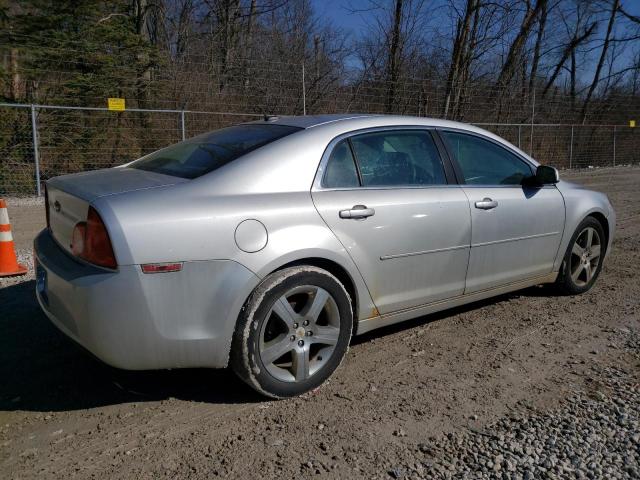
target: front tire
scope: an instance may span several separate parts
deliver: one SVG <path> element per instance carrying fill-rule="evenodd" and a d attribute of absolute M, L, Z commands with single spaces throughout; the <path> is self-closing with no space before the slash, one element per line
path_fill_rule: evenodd
<path fill-rule="evenodd" d="M 556 288 L 560 294 L 573 295 L 584 293 L 589 290 L 594 284 L 601 271 L 606 247 L 606 238 L 601 223 L 593 217 L 587 217 L 579 225 L 569 243 L 556 284 Z"/>
<path fill-rule="evenodd" d="M 296 396 L 320 386 L 337 369 L 348 349 L 353 323 L 353 316 L 350 297 L 343 285 L 329 272 L 313 266 L 295 266 L 271 274 L 257 287 L 246 302 L 240 315 L 232 343 L 231 366 L 238 376 L 254 389 L 270 398 L 282 398 Z"/>

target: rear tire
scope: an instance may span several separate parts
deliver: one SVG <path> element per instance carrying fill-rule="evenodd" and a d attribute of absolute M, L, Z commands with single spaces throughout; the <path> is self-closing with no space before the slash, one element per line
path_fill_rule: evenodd
<path fill-rule="evenodd" d="M 555 288 L 558 293 L 565 295 L 574 295 L 581 294 L 587 291 L 593 286 L 601 271 L 606 248 L 606 238 L 601 223 L 593 217 L 587 217 L 580 223 L 570 241 L 564 257 L 560 272 L 555 284 Z"/>
<path fill-rule="evenodd" d="M 353 323 L 353 316 L 350 297 L 343 285 L 329 272 L 313 266 L 297 266 L 275 272 L 264 279 L 247 300 L 240 315 L 232 343 L 231 366 L 238 376 L 250 386 L 262 394 L 272 398 L 282 398 L 296 396 L 318 387 L 330 377 L 340 364 L 348 349 Z"/>

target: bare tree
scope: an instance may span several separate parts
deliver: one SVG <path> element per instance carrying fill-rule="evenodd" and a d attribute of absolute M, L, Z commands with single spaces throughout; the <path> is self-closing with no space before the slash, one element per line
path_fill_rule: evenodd
<path fill-rule="evenodd" d="M 537 75 L 541 57 L 542 42 L 543 42 L 550 7 L 546 1 L 545 1 L 540 10 L 538 21 L 538 26 L 531 64 L 531 69 L 530 69 L 528 90 L 532 92 L 535 81 Z"/>
<path fill-rule="evenodd" d="M 524 47 L 537 18 L 541 13 L 547 9 L 547 0 L 537 0 L 532 7 L 530 0 L 525 0 L 525 4 L 526 8 L 519 31 L 511 43 L 507 56 L 497 80 L 497 84 L 504 87 L 509 84 L 515 74 L 518 62 L 522 61 Z"/>
<path fill-rule="evenodd" d="M 457 105 L 457 100 L 460 95 L 462 80 L 468 76 L 470 65 L 471 52 L 475 41 L 481 5 L 480 0 L 467 0 L 463 16 L 458 19 L 450 64 L 446 84 L 445 100 L 443 108 L 443 116 L 447 118 L 452 104 Z"/>
<path fill-rule="evenodd" d="M 603 42 L 601 51 L 592 82 L 590 86 L 582 108 L 581 114 L 582 122 L 585 123 L 588 108 L 594 92 L 596 89 L 600 80 L 600 75 L 605 62 L 610 43 L 612 33 L 616 17 L 620 4 L 620 0 L 612 0 L 610 14 L 605 35 Z"/>
<path fill-rule="evenodd" d="M 589 11 L 584 12 L 579 3 L 578 3 L 575 11 L 563 16 L 564 23 L 569 29 L 569 20 L 564 17 L 568 16 L 573 21 L 573 29 L 567 42 L 562 48 L 560 56 L 547 79 L 541 95 L 544 99 L 550 89 L 554 86 L 557 79 L 564 67 L 567 61 L 571 58 L 572 65 L 571 69 L 572 73 L 572 78 L 575 78 L 576 66 L 575 52 L 578 47 L 591 38 L 595 31 L 598 23 L 592 19 Z"/>
<path fill-rule="evenodd" d="M 388 86 L 385 105 L 385 110 L 391 113 L 394 103 L 396 86 L 399 76 L 399 55 L 401 48 L 401 28 L 403 13 L 403 0 L 395 0 L 395 6 L 393 18 L 393 24 L 387 63 L 387 82 Z"/>

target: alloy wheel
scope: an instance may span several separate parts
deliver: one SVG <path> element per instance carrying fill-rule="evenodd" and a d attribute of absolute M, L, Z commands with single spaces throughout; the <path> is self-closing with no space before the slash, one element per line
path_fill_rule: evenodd
<path fill-rule="evenodd" d="M 259 354 L 263 364 L 270 374 L 281 381 L 294 382 L 304 381 L 321 370 L 331 357 L 334 351 L 340 335 L 340 314 L 335 300 L 324 288 L 311 285 L 293 287 L 276 300 L 262 325 L 259 340 Z"/>
<path fill-rule="evenodd" d="M 594 227 L 587 227 L 578 235 L 572 248 L 570 263 L 570 272 L 572 281 L 578 286 L 582 287 L 588 284 L 594 276 L 599 266 L 602 246 L 600 236 Z"/>

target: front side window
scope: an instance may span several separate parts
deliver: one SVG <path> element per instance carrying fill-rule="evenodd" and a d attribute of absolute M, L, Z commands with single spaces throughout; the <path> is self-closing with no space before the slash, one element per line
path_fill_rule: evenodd
<path fill-rule="evenodd" d="M 326 169 L 323 177 L 322 184 L 323 188 L 352 188 L 359 187 L 359 181 L 355 162 L 349 144 L 347 140 L 343 140 L 335 146 L 327 163 Z"/>
<path fill-rule="evenodd" d="M 532 171 L 528 164 L 504 148 L 492 142 L 473 135 L 455 132 L 443 131 L 442 135 L 460 166 L 466 184 L 487 185 L 521 185 L 523 180 L 532 175 Z"/>
<path fill-rule="evenodd" d="M 279 125 L 243 124 L 214 131 L 168 147 L 152 153 L 132 163 L 130 167 L 148 171 L 191 179 L 196 178 L 215 170 L 240 157 L 250 152 L 302 129 L 298 127 Z"/>
<path fill-rule="evenodd" d="M 358 135 L 351 138 L 353 148 L 360 170 L 363 186 L 422 186 L 447 184 L 443 166 L 436 146 L 430 133 L 426 131 L 414 130 L 395 130 L 391 131 Z"/>

